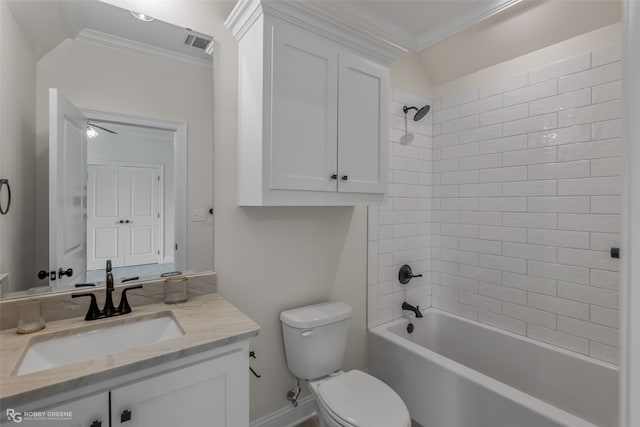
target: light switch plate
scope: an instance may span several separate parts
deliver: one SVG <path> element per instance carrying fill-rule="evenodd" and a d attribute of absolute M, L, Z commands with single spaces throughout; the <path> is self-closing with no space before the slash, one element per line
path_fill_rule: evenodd
<path fill-rule="evenodd" d="M 192 212 L 192 221 L 195 222 L 201 222 L 205 221 L 205 210 L 203 209 L 193 209 Z"/>

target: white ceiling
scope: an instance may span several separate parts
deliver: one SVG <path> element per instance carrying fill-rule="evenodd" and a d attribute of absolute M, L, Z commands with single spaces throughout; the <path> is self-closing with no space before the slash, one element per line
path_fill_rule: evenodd
<path fill-rule="evenodd" d="M 213 58 L 202 50 L 184 44 L 186 29 L 161 21 L 144 22 L 134 18 L 129 11 L 95 0 L 8 0 L 9 6 L 38 59 L 42 57 L 66 38 L 74 38 L 131 50 L 150 53 L 191 63 L 195 65 L 210 66 Z"/>
<path fill-rule="evenodd" d="M 332 15 L 364 29 L 411 51 L 419 52 L 450 36 L 490 17 L 521 1 L 521 0 L 364 0 L 310 0 L 311 5 Z"/>

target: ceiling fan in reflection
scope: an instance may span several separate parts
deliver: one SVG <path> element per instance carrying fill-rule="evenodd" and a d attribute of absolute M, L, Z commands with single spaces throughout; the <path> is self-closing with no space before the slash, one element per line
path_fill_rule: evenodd
<path fill-rule="evenodd" d="M 94 121 L 88 121 L 87 124 L 87 138 L 92 139 L 98 136 L 99 136 L 99 131 L 96 129 L 99 129 L 107 132 L 113 134 L 117 134 L 119 133 L 112 130 L 96 124 Z"/>

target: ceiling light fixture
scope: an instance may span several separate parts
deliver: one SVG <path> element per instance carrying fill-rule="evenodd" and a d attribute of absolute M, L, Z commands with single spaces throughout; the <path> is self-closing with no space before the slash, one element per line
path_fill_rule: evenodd
<path fill-rule="evenodd" d="M 152 17 L 132 10 L 131 12 L 132 16 L 141 21 L 148 22 L 150 22 L 154 20 L 155 18 Z"/>

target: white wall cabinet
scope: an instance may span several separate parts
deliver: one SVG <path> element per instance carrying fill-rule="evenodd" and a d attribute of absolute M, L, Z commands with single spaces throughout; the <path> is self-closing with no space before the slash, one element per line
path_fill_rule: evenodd
<path fill-rule="evenodd" d="M 275 2 L 269 3 L 240 1 L 226 22 L 239 41 L 238 204 L 251 206 L 272 205 L 349 205 L 382 202 L 387 189 L 389 65 L 391 58 L 374 52 L 390 54 L 391 46 L 356 31 L 344 32 L 345 26 L 323 18 L 318 12 L 298 2 Z"/>
<path fill-rule="evenodd" d="M 129 375 L 117 377 L 104 382 L 46 398 L 14 409 L 18 411 L 43 411 L 45 418 L 50 411 L 71 412 L 71 419 L 55 421 L 31 420 L 23 419 L 20 425 L 37 427 L 43 424 L 60 427 L 166 427 L 187 426 L 210 427 L 247 427 L 249 423 L 249 379 L 248 340 L 141 370 Z M 14 425 L 14 421 L 6 419 L 6 414 L 2 413 L 2 427 Z"/>

